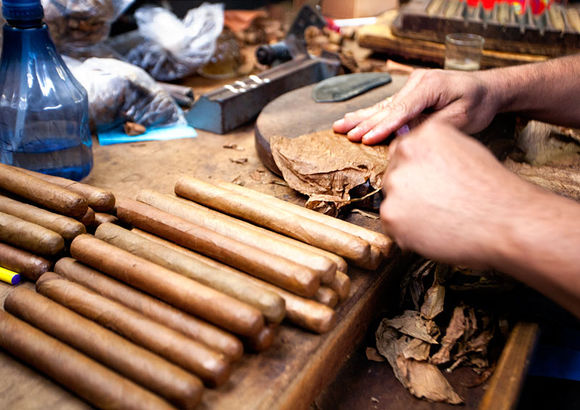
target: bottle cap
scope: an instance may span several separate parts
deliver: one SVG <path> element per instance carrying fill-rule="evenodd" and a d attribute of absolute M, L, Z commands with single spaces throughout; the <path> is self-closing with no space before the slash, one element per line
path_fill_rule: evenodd
<path fill-rule="evenodd" d="M 3 15 L 6 20 L 16 20 L 20 21 L 31 20 L 41 20 L 44 15 L 42 6 L 39 0 L 2 0 L 2 11 Z"/>

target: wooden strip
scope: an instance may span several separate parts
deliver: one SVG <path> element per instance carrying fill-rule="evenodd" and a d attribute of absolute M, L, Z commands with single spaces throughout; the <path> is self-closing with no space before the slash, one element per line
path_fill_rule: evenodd
<path fill-rule="evenodd" d="M 52 272 L 46 272 L 36 283 L 36 288 L 38 292 L 60 304 L 118 333 L 135 343 L 149 350 L 158 354 L 166 359 L 199 376 L 210 386 L 217 386 L 223 384 L 229 376 L 231 369 L 229 363 L 224 356 L 195 341 L 124 306 L 99 295 L 76 283 L 67 280 Z"/>
<path fill-rule="evenodd" d="M 25 173 L 21 169 L 3 164 L 0 164 L 0 188 L 25 198 L 48 209 L 55 211 L 61 214 L 77 218 L 81 217 L 86 213 L 88 205 L 85 198 L 75 193 L 61 187 Z"/>
<path fill-rule="evenodd" d="M 265 252 L 260 249 L 216 233 L 145 204 L 131 200 L 124 199 L 118 200 L 117 209 L 117 214 L 120 219 L 139 228 L 170 240 L 183 246 L 196 251 L 268 281 L 298 294 L 306 296 L 313 296 L 320 285 L 320 278 L 313 271 L 286 259 L 275 256 Z"/>
<path fill-rule="evenodd" d="M 264 251 L 274 255 L 288 259 L 313 270 L 319 276 L 322 283 L 330 283 L 336 271 L 336 265 L 329 259 L 313 253 L 305 251 L 276 239 L 264 240 L 265 229 L 253 226 L 245 222 L 202 206 L 191 201 L 165 195 L 149 190 L 142 190 L 137 196 L 137 200 L 184 219 L 195 224 L 244 243 L 257 245 Z"/>
<path fill-rule="evenodd" d="M 111 224 L 102 224 L 95 232 L 96 237 L 138 256 L 192 279 L 244 302 L 260 310 L 269 321 L 279 323 L 284 318 L 285 308 L 284 300 L 276 294 L 259 288 L 242 278 L 232 276 L 222 271 L 160 244 L 152 242 L 119 226 Z"/>
<path fill-rule="evenodd" d="M 7 351 L 37 369 L 97 407 L 102 408 L 147 409 L 160 409 L 164 410 L 173 409 L 166 401 L 140 387 L 73 349 L 0 309 L 0 346 Z"/>
<path fill-rule="evenodd" d="M 7 297 L 4 304 L 5 309 L 10 313 L 114 370 L 138 384 L 156 393 L 182 408 L 193 409 L 201 399 L 203 388 L 201 381 L 196 377 L 150 352 L 41 295 L 31 290 L 18 286 Z"/>
<path fill-rule="evenodd" d="M 260 332 L 264 325 L 264 320 L 260 311 L 240 301 L 167 269 L 132 254 L 89 235 L 80 235 L 71 243 L 70 252 L 74 258 L 92 267 L 159 298 L 176 307 L 205 319 L 212 323 L 238 334 L 246 336 L 251 336 Z"/>
<path fill-rule="evenodd" d="M 89 206 L 94 210 L 98 212 L 107 212 L 114 209 L 115 202 L 115 198 L 112 192 L 96 187 L 64 178 L 40 173 L 24 169 L 20 169 L 25 173 L 59 186 L 82 196 L 87 200 Z"/>
<path fill-rule="evenodd" d="M 516 408 L 520 391 L 522 387 L 530 360 L 531 354 L 535 347 L 539 336 L 539 326 L 535 323 L 529 323 L 519 322 L 514 327 L 503 350 L 495 370 L 488 387 L 479 407 L 480 410 L 507 410 Z"/>
<path fill-rule="evenodd" d="M 27 204 L 14 200 L 5 196 L 0 195 L 0 211 L 41 226 L 47 229 L 55 232 L 62 236 L 65 240 L 70 241 L 80 234 L 86 233 L 85 226 L 80 222 L 72 218 L 58 214 Z"/>
<path fill-rule="evenodd" d="M 353 261 L 363 263 L 370 257 L 370 245 L 365 241 L 355 236 L 306 218 L 300 217 L 288 211 L 264 206 L 262 201 L 258 201 L 230 190 L 190 177 L 180 177 L 175 186 L 175 194 L 190 199 L 226 213 L 242 218 L 275 231 L 337 254 Z"/>
<path fill-rule="evenodd" d="M 276 207 L 334 228 L 346 233 L 354 235 L 366 241 L 377 248 L 384 256 L 388 256 L 393 244 L 392 240 L 385 235 L 371 230 L 319 212 L 282 200 L 272 196 L 231 183 L 219 181 L 217 185 L 253 199 L 257 201 L 262 201 Z"/>
<path fill-rule="evenodd" d="M 286 306 L 286 318 L 291 322 L 308 330 L 318 333 L 324 333 L 333 328 L 336 322 L 335 312 L 330 308 L 314 301 L 300 297 L 256 278 L 248 277 L 249 280 L 259 286 L 272 291 L 279 295 L 285 300 Z M 232 268 L 210 259 L 163 239 L 137 229 L 132 231 L 153 241 L 158 242 L 205 262 L 206 263 L 227 271 L 232 275 L 244 275 L 244 274 Z"/>
<path fill-rule="evenodd" d="M 29 251 L 36 254 L 47 255 L 51 256 L 60 253 L 64 248 L 64 238 L 55 232 L 38 225 L 5 213 L 0 212 L 0 241 L 4 242 Z"/>
<path fill-rule="evenodd" d="M 133 288 L 113 279 L 70 258 L 62 258 L 54 266 L 55 272 L 67 279 L 80 284 L 99 294 L 124 305 L 155 321 L 182 333 L 194 340 L 201 342 L 212 349 L 222 353 L 231 361 L 236 361 L 240 359 L 243 353 L 243 347 L 241 341 L 232 335 L 212 325 L 185 313 L 159 300 L 149 296 Z"/>

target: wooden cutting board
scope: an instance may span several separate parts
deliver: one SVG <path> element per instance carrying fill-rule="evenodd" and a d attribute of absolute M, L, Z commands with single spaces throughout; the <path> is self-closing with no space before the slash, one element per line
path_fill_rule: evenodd
<path fill-rule="evenodd" d="M 370 106 L 396 93 L 405 83 L 408 77 L 404 75 L 392 75 L 392 81 L 388 84 L 376 88 L 346 101 L 330 103 L 316 103 L 312 97 L 312 91 L 316 84 L 303 87 L 286 93 L 269 103 L 258 116 L 255 128 L 255 144 L 258 155 L 263 164 L 274 173 L 281 175 L 272 157 L 270 145 L 270 139 L 275 136 L 283 136 L 289 138 L 295 138 L 302 135 L 331 128 L 334 121 L 341 118 L 345 113 Z"/>

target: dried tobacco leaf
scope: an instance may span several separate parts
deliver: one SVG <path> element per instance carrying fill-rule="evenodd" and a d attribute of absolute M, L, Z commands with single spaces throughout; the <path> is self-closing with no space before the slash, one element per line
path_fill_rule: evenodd
<path fill-rule="evenodd" d="M 406 344 L 403 348 L 401 352 L 404 358 L 409 359 L 414 359 L 420 361 L 424 361 L 428 360 L 429 356 L 430 350 L 431 345 L 419 339 L 408 337 L 406 337 Z"/>
<path fill-rule="evenodd" d="M 417 338 L 431 344 L 438 344 L 437 337 L 441 334 L 436 324 L 432 321 L 422 318 L 420 312 L 408 310 L 405 310 L 402 315 L 389 319 L 383 319 L 380 323 L 393 328 L 404 334 Z"/>
<path fill-rule="evenodd" d="M 373 190 L 380 189 L 382 185 L 382 176 L 386 169 L 388 163 L 387 159 L 388 147 L 384 145 L 372 146 L 350 142 L 345 136 L 334 133 L 331 129 L 301 136 L 297 138 L 273 137 L 270 141 L 273 157 L 284 178 L 290 187 L 308 196 L 307 207 L 321 209 L 335 216 L 340 208 L 352 202 L 350 191 L 354 188 L 368 182 Z"/>
<path fill-rule="evenodd" d="M 399 333 L 395 330 L 387 325 L 385 320 L 383 320 L 376 332 L 376 342 L 378 351 L 385 357 L 393 369 L 395 376 L 409 392 L 419 398 L 424 398 L 431 401 L 444 402 L 455 404 L 459 404 L 463 402 L 460 396 L 456 393 L 437 367 L 428 363 L 405 358 L 402 353 L 412 343 L 412 339 L 406 336 L 399 337 Z"/>
<path fill-rule="evenodd" d="M 367 347 L 365 352 L 367 359 L 367 360 L 377 362 L 383 362 L 386 360 L 376 351 L 378 350 L 372 347 Z"/>
<path fill-rule="evenodd" d="M 443 311 L 444 307 L 445 291 L 445 287 L 441 285 L 437 284 L 433 284 L 433 286 L 427 290 L 425 295 L 423 304 L 421 307 L 421 314 L 424 318 L 429 319 L 434 319 L 437 315 Z"/>
<path fill-rule="evenodd" d="M 450 361 L 450 353 L 459 338 L 464 334 L 466 326 L 463 306 L 456 306 L 451 319 L 441 343 L 441 349 L 431 358 L 430 362 L 437 365 L 446 363 Z"/>

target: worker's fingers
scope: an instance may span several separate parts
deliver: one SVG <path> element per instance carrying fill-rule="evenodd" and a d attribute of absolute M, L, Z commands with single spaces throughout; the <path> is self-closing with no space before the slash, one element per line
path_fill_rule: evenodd
<path fill-rule="evenodd" d="M 343 118 L 338 120 L 333 123 L 333 129 L 335 132 L 345 134 L 358 125 L 362 121 L 366 119 L 371 117 L 382 110 L 386 102 L 382 101 L 369 107 L 352 112 L 346 113 Z"/>

